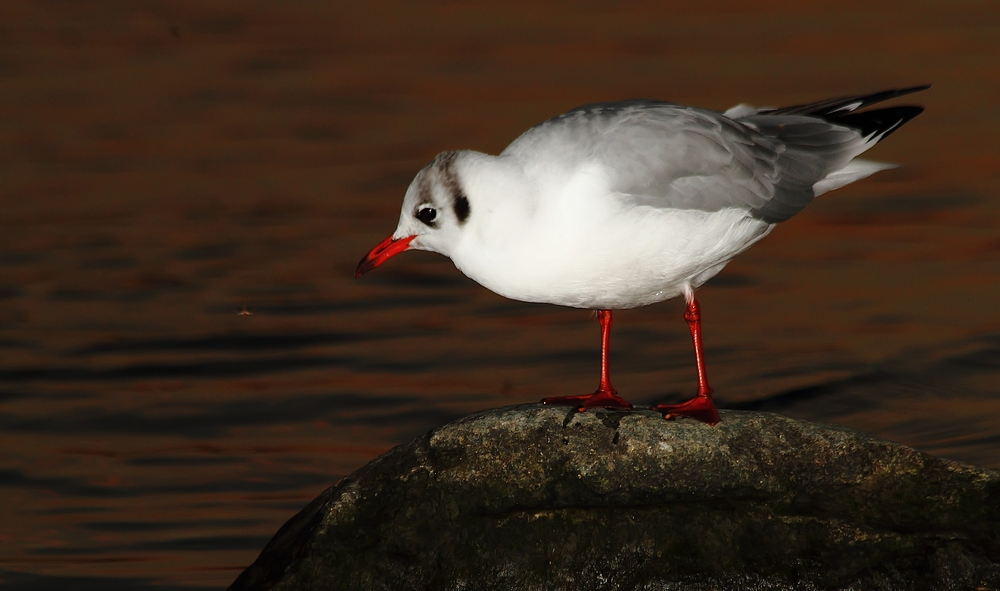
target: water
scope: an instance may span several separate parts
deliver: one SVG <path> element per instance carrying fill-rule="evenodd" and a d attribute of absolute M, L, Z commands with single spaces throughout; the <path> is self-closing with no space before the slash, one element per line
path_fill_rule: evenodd
<path fill-rule="evenodd" d="M 226 587 L 283 522 L 319 492 L 377 455 L 441 423 L 476 410 L 593 390 L 600 358 L 597 323 L 587 312 L 506 301 L 465 279 L 441 256 L 408 252 L 356 282 L 351 273 L 360 256 L 394 229 L 404 188 L 437 151 L 465 147 L 496 153 L 528 126 L 581 103 L 645 96 L 721 109 L 740 101 L 774 105 L 932 81 L 934 88 L 913 99 L 929 109 L 870 154 L 905 166 L 825 196 L 742 256 L 700 291 L 710 377 L 723 406 L 763 409 L 850 426 L 948 458 L 1000 468 L 1000 154 L 996 149 L 1000 22 L 992 3 L 766 3 L 750 8 L 717 1 L 685 6 L 558 3 L 469 8 L 459 5 L 207 2 L 175 7 L 153 2 L 9 2 L 0 10 L 0 589 L 189 589 Z M 682 398 L 694 391 L 693 359 L 679 301 L 615 314 L 611 367 L 618 390 L 636 404 Z"/>

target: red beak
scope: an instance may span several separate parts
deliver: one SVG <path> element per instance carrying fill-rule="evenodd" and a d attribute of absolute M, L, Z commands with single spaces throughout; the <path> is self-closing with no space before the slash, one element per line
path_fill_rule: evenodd
<path fill-rule="evenodd" d="M 377 267 L 391 257 L 408 249 L 411 241 L 417 236 L 409 236 L 398 239 L 394 239 L 390 236 L 381 242 L 366 255 L 360 262 L 355 273 L 355 279 Z"/>

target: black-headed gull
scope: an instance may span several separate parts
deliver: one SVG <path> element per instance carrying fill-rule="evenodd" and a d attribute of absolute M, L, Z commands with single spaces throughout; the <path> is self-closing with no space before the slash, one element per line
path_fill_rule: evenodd
<path fill-rule="evenodd" d="M 407 249 L 429 250 L 450 257 L 459 270 L 490 290 L 511 299 L 597 310 L 602 332 L 602 361 L 599 388 L 592 394 L 543 399 L 544 403 L 570 403 L 582 410 L 594 407 L 632 408 L 612 387 L 607 364 L 612 310 L 643 306 L 684 294 L 687 304 L 685 315 L 694 343 L 698 380 L 697 396 L 684 403 L 654 406 L 666 416 L 688 416 L 714 425 L 719 419 L 706 376 L 702 350 L 699 306 L 693 292 L 729 262 L 819 195 L 893 166 L 855 158 L 924 110 L 918 106 L 900 106 L 858 111 L 868 105 L 929 88 L 919 86 L 777 109 L 739 105 L 722 113 L 647 99 L 584 105 L 529 129 L 497 156 L 471 151 L 444 151 L 418 173 L 405 194 L 397 230 L 364 257 L 356 269 L 357 278 Z"/>

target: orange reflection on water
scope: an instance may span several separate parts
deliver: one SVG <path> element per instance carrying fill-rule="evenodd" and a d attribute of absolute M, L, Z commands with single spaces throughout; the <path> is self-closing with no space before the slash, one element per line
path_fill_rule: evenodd
<path fill-rule="evenodd" d="M 0 581 L 36 589 L 72 587 L 67 577 L 98 577 L 131 588 L 223 587 L 252 559 L 277 528 L 317 493 L 387 449 L 450 419 L 484 408 L 594 390 L 599 332 L 589 312 L 505 301 L 461 276 L 445 258 L 408 252 L 358 282 L 351 278 L 356 261 L 395 226 L 402 195 L 413 174 L 439 151 L 466 147 L 496 153 L 527 127 L 569 108 L 594 101 L 647 97 L 722 109 L 740 101 L 773 106 L 930 81 L 934 88 L 913 98 L 928 110 L 870 154 L 904 166 L 825 196 L 738 259 L 700 292 L 709 372 L 721 402 L 853 426 L 937 454 L 997 468 L 1000 240 L 998 79 L 998 14 L 995 5 L 845 2 L 586 5 L 560 3 L 487 6 L 303 2 L 275 4 L 35 3 L 13 0 L 0 4 L 0 206 Z M 615 314 L 611 367 L 621 394 L 640 404 L 686 396 L 694 389 L 693 359 L 679 301 Z"/>

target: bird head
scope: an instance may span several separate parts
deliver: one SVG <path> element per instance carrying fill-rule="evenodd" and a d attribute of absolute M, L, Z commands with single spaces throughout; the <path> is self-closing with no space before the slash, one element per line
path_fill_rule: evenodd
<path fill-rule="evenodd" d="M 471 212 L 471 207 L 459 175 L 459 168 L 462 160 L 469 152 L 442 152 L 418 173 L 408 188 L 403 201 L 399 223 L 395 232 L 372 249 L 360 262 L 356 270 L 355 277 L 359 277 L 377 267 L 393 256 L 410 249 L 431 251 L 449 256 L 460 237 Z"/>

